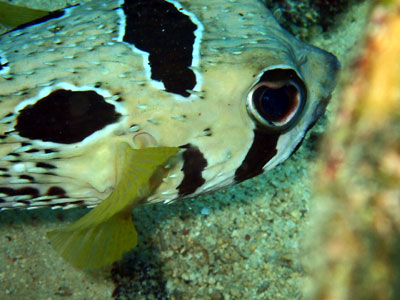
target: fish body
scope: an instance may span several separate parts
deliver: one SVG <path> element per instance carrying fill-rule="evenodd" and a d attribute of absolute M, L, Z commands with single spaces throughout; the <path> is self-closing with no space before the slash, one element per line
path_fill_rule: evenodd
<path fill-rule="evenodd" d="M 115 145 L 123 141 L 135 148 L 143 147 L 142 143 L 157 146 L 180 146 L 184 150 L 182 157 L 159 188 L 148 200 L 169 202 L 184 197 L 190 197 L 238 182 L 268 170 L 285 160 L 294 150 L 310 127 L 323 112 L 333 87 L 337 66 L 337 60 L 328 53 L 299 41 L 283 30 L 260 1 L 156 1 L 92 1 L 58 11 L 55 17 L 44 22 L 14 30 L 0 36 L 0 104 L 1 108 L 0 131 L 0 168 L 2 175 L 0 179 L 1 208 L 54 206 L 67 208 L 79 205 L 93 206 L 105 199 L 115 186 Z M 289 129 L 269 128 L 251 115 L 246 100 L 254 86 L 261 83 L 266 73 L 275 82 L 292 80 L 304 103 L 301 114 Z M 69 102 L 62 107 L 57 103 L 57 91 L 66 91 L 64 97 Z M 46 96 L 49 100 L 47 105 L 43 100 Z M 43 108 L 38 107 L 41 100 Z"/>
<path fill-rule="evenodd" d="M 142 150 L 163 147 L 180 150 L 170 158 L 162 156 L 160 163 L 165 175 L 140 202 L 168 202 L 195 196 L 237 183 L 269 170 L 285 160 L 297 149 L 306 133 L 323 113 L 333 90 L 339 64 L 333 55 L 298 40 L 282 29 L 260 0 L 227 1 L 123 0 L 100 1 L 94 0 L 54 12 L 39 21 L 24 25 L 0 36 L 0 209 L 21 208 L 95 206 L 111 198 L 121 176 L 118 154 L 119 145 L 128 145 L 132 149 Z"/>

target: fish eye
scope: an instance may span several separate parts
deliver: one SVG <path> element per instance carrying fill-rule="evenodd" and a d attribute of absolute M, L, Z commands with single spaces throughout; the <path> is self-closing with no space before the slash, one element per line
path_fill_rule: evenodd
<path fill-rule="evenodd" d="M 290 69 L 275 69 L 264 72 L 257 83 L 251 89 L 247 98 L 247 109 L 249 113 L 259 125 L 267 129 L 277 131 L 287 131 L 295 125 L 301 116 L 306 102 L 305 87 L 297 73 Z"/>

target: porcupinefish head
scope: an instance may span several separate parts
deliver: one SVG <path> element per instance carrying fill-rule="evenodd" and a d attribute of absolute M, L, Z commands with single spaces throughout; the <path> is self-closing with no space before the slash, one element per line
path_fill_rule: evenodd
<path fill-rule="evenodd" d="M 126 201 L 116 210 L 131 208 L 139 202 L 168 202 L 198 195 L 245 180 L 271 169 L 289 157 L 299 146 L 306 133 L 323 113 L 333 88 L 339 64 L 333 55 L 298 40 L 282 29 L 262 3 L 256 0 L 227 1 L 117 0 L 107 2 L 94 0 L 51 13 L 35 22 L 22 25 L 0 37 L 0 104 L 2 116 L 0 120 L 0 208 L 15 208 L 95 206 L 99 203 L 108 209 L 106 203 L 119 197 L 141 199 L 133 202 Z M 132 189 L 126 195 L 119 189 Z M 128 179 L 137 183 L 129 188 Z"/>

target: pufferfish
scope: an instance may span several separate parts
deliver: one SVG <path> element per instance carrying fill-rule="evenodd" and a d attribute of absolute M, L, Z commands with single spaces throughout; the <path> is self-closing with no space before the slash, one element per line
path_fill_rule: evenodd
<path fill-rule="evenodd" d="M 159 202 L 166 203 L 207 193 L 242 181 L 272 169 L 291 155 L 299 146 L 306 133 L 324 112 L 334 86 L 340 64 L 332 54 L 298 40 L 282 29 L 260 0 L 93 0 L 42 15 L 39 19 L 19 26 L 0 37 L 0 209 L 53 207 L 66 209 L 79 206 L 96 207 L 72 225 L 48 233 L 51 244 L 62 257 L 77 267 L 94 268 L 112 263 L 137 244 L 137 234 L 132 222 L 131 211 L 137 204 Z"/>

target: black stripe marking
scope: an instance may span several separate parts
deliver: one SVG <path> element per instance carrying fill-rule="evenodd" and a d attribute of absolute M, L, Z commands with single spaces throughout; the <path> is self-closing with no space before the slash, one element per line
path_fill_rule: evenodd
<path fill-rule="evenodd" d="M 253 177 L 262 173 L 263 173 L 263 168 L 270 159 L 276 155 L 277 151 L 277 144 L 280 134 L 276 133 L 270 132 L 256 128 L 254 131 L 254 139 L 252 144 L 244 160 L 240 166 L 235 173 L 235 181 L 240 182 Z"/>
<path fill-rule="evenodd" d="M 123 40 L 141 50 L 149 53 L 149 62 L 151 69 L 151 78 L 164 83 L 166 91 L 188 97 L 191 95 L 187 90 L 192 90 L 196 84 L 196 77 L 193 71 L 189 68 L 192 63 L 192 55 L 195 38 L 194 31 L 198 28 L 188 16 L 179 11 L 173 4 L 162 0 L 126 0 L 122 7 L 126 17 L 126 24 L 125 33 Z"/>
<path fill-rule="evenodd" d="M 44 151 L 46 154 L 50 154 L 52 153 L 59 152 L 57 150 L 53 149 L 44 149 Z"/>
<path fill-rule="evenodd" d="M 31 149 L 24 152 L 28 153 L 36 153 L 41 151 L 38 149 L 32 148 L 34 149 Z"/>
<path fill-rule="evenodd" d="M 184 174 L 184 178 L 177 188 L 180 196 L 182 196 L 194 193 L 198 188 L 204 184 L 205 180 L 202 176 L 202 172 L 208 164 L 202 152 L 197 147 L 190 144 L 185 145 L 179 147 L 187 150 L 182 153 L 184 162 L 181 170 Z"/>
<path fill-rule="evenodd" d="M 55 166 L 48 163 L 41 162 L 37 162 L 39 163 L 36 163 L 36 167 L 41 168 L 49 169 L 53 169 L 57 168 Z"/>
<path fill-rule="evenodd" d="M 28 105 L 18 113 L 16 128 L 20 136 L 32 139 L 37 139 L 65 144 L 70 144 L 79 142 L 99 130 L 110 124 L 117 122 L 121 115 L 115 111 L 114 105 L 107 103 L 103 97 L 94 91 L 73 91 L 61 89 L 53 92 L 32 105 Z"/>
<path fill-rule="evenodd" d="M 18 200 L 15 202 L 23 204 L 27 206 L 28 206 L 32 203 L 28 200 Z"/>

